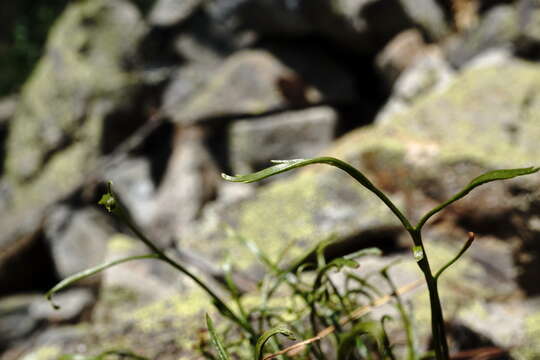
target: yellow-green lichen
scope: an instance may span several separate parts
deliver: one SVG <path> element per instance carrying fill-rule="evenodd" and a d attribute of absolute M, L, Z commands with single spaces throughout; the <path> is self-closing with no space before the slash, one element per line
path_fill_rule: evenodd
<path fill-rule="evenodd" d="M 122 320 L 132 322 L 135 328 L 145 333 L 153 333 L 161 331 L 165 328 L 172 327 L 179 330 L 187 330 L 185 326 L 186 321 L 194 321 L 193 317 L 211 309 L 211 303 L 208 295 L 199 289 L 192 289 L 187 292 L 182 293 L 166 299 L 156 301 L 150 304 L 124 314 L 121 317 Z"/>
<path fill-rule="evenodd" d="M 132 75 L 126 72 L 122 63 L 127 53 L 133 49 L 144 30 L 136 9 L 127 3 L 102 0 L 87 0 L 71 4 L 54 26 L 49 37 L 46 53 L 23 88 L 20 102 L 13 121 L 7 143 L 6 176 L 14 191 L 13 209 L 17 210 L 22 205 L 31 207 L 38 203 L 46 203 L 70 190 L 76 184 L 80 182 L 84 173 L 92 168 L 98 155 L 105 114 L 124 100 L 132 81 Z"/>
<path fill-rule="evenodd" d="M 62 349 L 58 346 L 43 346 L 27 354 L 21 360 L 57 360 L 62 353 Z"/>

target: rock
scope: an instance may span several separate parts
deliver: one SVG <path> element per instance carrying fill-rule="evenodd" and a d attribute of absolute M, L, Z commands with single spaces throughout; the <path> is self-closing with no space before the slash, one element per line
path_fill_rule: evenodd
<path fill-rule="evenodd" d="M 211 256 L 214 262 L 218 264 L 224 260 L 228 254 L 234 254 L 236 269 L 249 269 L 251 275 L 260 274 L 253 265 L 256 261 L 254 255 L 238 241 L 237 235 L 253 241 L 273 260 L 280 258 L 282 264 L 303 254 L 320 241 L 333 237 L 343 241 L 331 251 L 337 253 L 349 248 L 375 245 L 393 247 L 400 231 L 396 221 L 382 203 L 348 177 L 338 172 L 325 172 L 319 167 L 286 179 L 262 186 L 255 195 L 234 203 L 207 208 L 198 226 L 189 237 L 184 237 L 179 240 L 179 247 L 188 249 Z M 235 230 L 231 233 L 225 232 L 228 226 Z M 400 198 L 393 198 L 399 202 Z"/>
<path fill-rule="evenodd" d="M 446 21 L 444 12 L 437 0 L 400 0 L 399 2 L 413 22 L 427 33 L 430 39 L 435 40 L 440 40 L 449 34 L 450 30 L 449 24 Z"/>
<path fill-rule="evenodd" d="M 38 320 L 29 315 L 29 309 L 31 305 L 36 299 L 41 297 L 38 295 L 18 295 L 2 298 L 0 301 L 0 352 L 5 350 L 15 342 L 22 340 L 36 330 L 40 324 Z"/>
<path fill-rule="evenodd" d="M 201 4 L 201 0 L 185 0 L 180 2 L 173 0 L 160 0 L 155 3 L 148 17 L 148 20 L 151 25 L 160 26 L 167 26 L 178 25 L 192 14 Z"/>
<path fill-rule="evenodd" d="M 433 205 L 448 198 L 473 178 L 488 169 L 521 167 L 535 165 L 540 154 L 534 144 L 540 133 L 536 111 L 540 103 L 531 91 L 540 77 L 540 69 L 535 64 L 514 60 L 503 64 L 469 68 L 451 82 L 444 90 L 420 96 L 404 111 L 389 114 L 378 121 L 379 126 L 358 131 L 345 137 L 332 153 L 338 157 L 357 161 L 358 167 L 367 164 L 356 159 L 366 159 L 366 151 L 376 151 L 380 154 L 382 148 L 393 154 L 392 158 L 401 159 L 402 175 L 418 187 L 427 199 L 433 199 Z M 477 189 L 446 212 L 444 216 L 469 231 L 475 231 L 500 238 L 511 239 L 518 244 L 515 256 L 521 269 L 518 281 L 525 292 L 535 295 L 540 290 L 530 278 L 538 269 L 538 260 L 529 258 L 525 254 L 535 253 L 538 232 L 527 226 L 529 218 L 537 213 L 534 197 L 538 174 L 515 180 L 497 183 Z M 393 173 L 388 166 L 373 167 L 379 185 L 384 185 L 389 189 L 398 189 L 406 186 Z M 406 208 L 415 209 L 414 219 L 421 215 L 418 205 L 409 204 Z M 371 158 L 372 164 L 381 163 L 386 158 L 379 155 Z M 513 84 L 510 92 L 508 82 Z"/>
<path fill-rule="evenodd" d="M 54 262 L 58 276 L 62 279 L 91 267 L 101 264 L 104 260 L 107 241 L 112 233 L 112 229 L 108 226 L 106 215 L 92 208 L 75 209 L 65 205 L 60 205 L 51 210 L 45 222 L 44 231 Z"/>
<path fill-rule="evenodd" d="M 23 292 L 29 292 L 39 290 L 44 290 L 53 286 L 57 280 L 54 264 L 47 245 L 43 236 L 43 214 L 48 208 L 37 208 L 21 217 L 16 214 L 8 214 L 0 218 L 0 227 L 3 231 L 0 235 L 0 295 L 6 295 Z M 34 276 L 37 272 L 41 276 Z"/>
<path fill-rule="evenodd" d="M 154 237 L 163 243 L 168 243 L 172 237 L 181 234 L 188 234 L 192 223 L 198 218 L 204 205 L 215 196 L 219 173 L 210 153 L 204 144 L 205 136 L 203 129 L 195 127 L 189 128 L 178 128 L 173 145 L 173 152 L 169 160 L 165 174 L 155 199 L 155 211 L 151 226 L 153 230 Z"/>
<path fill-rule="evenodd" d="M 233 172 L 237 174 L 254 172 L 267 167 L 271 159 L 289 159 L 314 157 L 329 145 L 333 139 L 338 120 L 336 112 L 332 108 L 326 107 L 317 107 L 304 110 L 292 111 L 251 119 L 237 121 L 232 124 L 229 131 L 231 164 Z"/>
<path fill-rule="evenodd" d="M 133 54 L 144 29 L 144 25 L 136 8 L 128 2 L 121 0 L 110 1 L 92 0 L 71 4 L 58 21 L 49 38 L 46 53 L 22 91 L 7 143 L 6 176 L 13 187 L 13 212 L 53 201 L 79 183 L 96 163 L 100 150 L 103 133 L 111 127 L 105 120 L 114 110 L 126 105 L 134 78 L 125 61 Z"/>
<path fill-rule="evenodd" d="M 209 3 L 208 10 L 213 17 L 215 22 L 223 22 L 234 23 L 237 27 L 251 29 L 263 36 L 286 37 L 296 37 L 308 35 L 313 32 L 313 28 L 302 12 L 302 0 L 277 0 L 272 1 L 264 0 L 241 0 L 237 1 L 215 0 Z"/>
<path fill-rule="evenodd" d="M 88 317 L 90 308 L 95 302 L 95 298 L 89 289 L 70 289 L 56 295 L 53 301 L 61 307 L 58 309 L 54 309 L 50 302 L 42 297 L 32 303 L 29 308 L 29 316 L 37 320 L 44 320 L 48 322 L 56 324 L 65 323 L 74 323 Z"/>
<path fill-rule="evenodd" d="M 149 160 L 142 157 L 128 157 L 116 166 L 107 170 L 104 177 L 113 183 L 114 190 L 119 196 L 125 204 L 136 223 L 142 227 L 149 226 L 154 213 L 154 198 L 156 191 L 151 172 L 151 165 Z"/>
<path fill-rule="evenodd" d="M 461 67 L 474 57 L 487 50 L 492 48 L 505 47 L 511 47 L 518 36 L 519 32 L 518 17 L 515 7 L 511 5 L 500 5 L 489 10 L 482 18 L 478 26 L 465 33 L 463 37 L 453 41 L 449 41 L 447 47 L 447 57 L 451 64 L 456 67 Z"/>
<path fill-rule="evenodd" d="M 401 73 L 424 56 L 427 47 L 423 40 L 420 32 L 414 28 L 403 32 L 399 34 L 388 43 L 385 47 L 376 57 L 376 65 L 388 84 L 390 88 Z"/>
<path fill-rule="evenodd" d="M 424 52 L 424 56 L 418 58 L 403 71 L 393 84 L 392 95 L 382 110 L 377 114 L 375 122 L 384 124 L 385 120 L 390 118 L 389 114 L 405 111 L 409 108 L 410 104 L 415 102 L 416 99 L 431 92 L 439 92 L 444 90 L 451 82 L 455 75 L 455 72 L 444 58 L 440 50 L 436 48 L 429 48 Z M 392 75 L 391 71 L 388 75 Z"/>
<path fill-rule="evenodd" d="M 534 57 L 538 55 L 540 46 L 540 3 L 536 0 L 521 0 L 518 3 L 519 30 L 520 29 L 518 38 L 516 40 L 516 48 L 519 53 L 527 56 Z"/>
<path fill-rule="evenodd" d="M 226 60 L 214 74 L 208 83 L 189 99 L 187 103 L 181 102 L 167 110 L 176 121 L 183 124 L 189 124 L 212 118 L 252 115 L 257 115 L 285 108 L 318 104 L 323 102 L 352 101 L 356 94 L 350 76 L 325 56 L 313 49 L 295 53 L 281 49 L 276 49 L 272 51 L 279 54 L 279 59 L 266 50 L 246 50 L 238 52 Z M 319 72 L 321 67 L 325 69 L 324 73 Z"/>

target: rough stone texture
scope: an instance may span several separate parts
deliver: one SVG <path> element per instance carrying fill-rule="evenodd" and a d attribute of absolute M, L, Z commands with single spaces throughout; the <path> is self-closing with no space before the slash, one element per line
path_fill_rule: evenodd
<path fill-rule="evenodd" d="M 407 15 L 411 18 L 413 22 L 426 32 L 432 40 L 440 40 L 449 34 L 450 30 L 449 24 L 447 24 L 444 13 L 437 0 L 399 0 Z"/>
<path fill-rule="evenodd" d="M 34 301 L 40 296 L 36 295 L 19 295 L 17 296 L 5 297 L 0 300 L 0 351 L 3 351 L 10 346 L 13 342 L 22 340 L 36 330 L 39 325 L 39 321 L 35 318 L 29 315 L 29 308 Z"/>
<path fill-rule="evenodd" d="M 502 47 L 511 47 L 518 36 L 519 32 L 518 16 L 515 7 L 511 5 L 501 5 L 491 9 L 481 20 L 480 24 L 464 34 L 463 38 L 458 38 L 448 42 L 447 51 L 447 57 L 453 66 L 458 67 L 462 66 L 474 57 L 491 48 Z"/>
<path fill-rule="evenodd" d="M 516 41 L 517 50 L 524 55 L 533 56 L 537 56 L 540 45 L 540 2 L 536 0 L 521 0 L 518 4 L 518 10 L 520 34 Z"/>
<path fill-rule="evenodd" d="M 170 235 L 190 234 L 191 224 L 199 217 L 203 207 L 215 195 L 219 173 L 210 153 L 204 145 L 205 138 L 204 129 L 193 127 L 191 128 L 178 129 L 174 140 L 173 149 L 162 183 L 155 197 L 154 210 L 151 226 L 155 238 L 164 243 L 170 243 Z"/>
<path fill-rule="evenodd" d="M 138 158 L 128 158 L 121 162 L 119 165 L 109 169 L 105 173 L 105 178 L 113 182 L 114 191 L 122 199 L 136 223 L 141 226 L 148 226 L 154 213 L 154 198 L 156 190 L 151 175 L 151 165 L 149 160 L 141 157 Z"/>
<path fill-rule="evenodd" d="M 31 347 L 14 348 L 12 358 L 9 353 L 4 354 L 3 360 L 24 359 L 54 360 L 64 354 L 96 355 L 104 351 L 114 349 L 128 349 L 138 355 L 153 359 L 175 360 L 179 358 L 192 359 L 198 358 L 193 348 L 198 338 L 198 328 L 204 328 L 204 312 L 208 313 L 217 321 L 219 316 L 214 313 L 209 298 L 190 281 L 168 266 L 153 260 L 140 260 L 122 264 L 109 269 L 104 273 L 99 299 L 93 312 L 91 323 L 82 323 L 75 326 L 59 326 L 50 328 L 33 339 Z M 109 241 L 108 260 L 145 253 L 146 249 L 140 242 L 122 235 L 116 235 Z M 69 307 L 59 295 L 57 301 L 58 305 Z M 163 272 L 168 273 L 167 277 L 163 277 Z"/>
<path fill-rule="evenodd" d="M 419 58 L 411 64 L 401 74 L 394 82 L 391 97 L 383 108 L 377 115 L 375 122 L 384 124 L 385 120 L 390 118 L 389 114 L 402 111 L 406 111 L 409 107 L 417 98 L 430 93 L 443 91 L 453 79 L 455 72 L 444 58 L 441 52 L 438 48 L 426 48 L 424 52 L 423 57 Z"/>
<path fill-rule="evenodd" d="M 177 25 L 190 16 L 197 8 L 201 4 L 201 0 L 185 0 L 181 1 L 171 0 L 160 0 L 155 3 L 148 17 L 149 23 L 153 25 L 162 26 L 168 26 Z"/>
<path fill-rule="evenodd" d="M 316 107 L 305 110 L 291 111 L 252 119 L 236 121 L 231 126 L 229 131 L 230 143 L 230 159 L 233 171 L 238 174 L 253 172 L 268 166 L 271 159 L 284 159 L 307 158 L 316 156 L 331 143 L 338 121 L 336 112 L 328 107 Z"/>
<path fill-rule="evenodd" d="M 420 32 L 415 29 L 403 31 L 395 37 L 380 51 L 375 60 L 377 67 L 389 85 L 391 87 L 401 73 L 420 59 L 425 55 L 427 48 Z"/>
<path fill-rule="evenodd" d="M 246 115 L 257 115 L 284 108 L 302 106 L 332 101 L 352 101 L 356 95 L 351 80 L 347 73 L 320 52 L 311 49 L 295 54 L 282 49 L 276 49 L 280 56 L 280 60 L 266 50 L 249 50 L 241 51 L 232 56 L 213 74 L 212 79 L 185 103 L 181 102 L 167 110 L 178 123 L 187 124 L 210 118 Z M 319 70 L 321 66 L 326 69 L 322 78 Z"/>
<path fill-rule="evenodd" d="M 104 119 L 111 110 L 127 99 L 129 85 L 133 83 L 134 78 L 125 67 L 126 61 L 132 54 L 144 28 L 137 10 L 130 3 L 120 0 L 111 1 L 93 0 L 72 4 L 58 21 L 49 38 L 46 53 L 22 91 L 16 115 L 10 130 L 7 150 L 6 175 L 14 187 L 12 210 L 50 201 L 81 181 L 86 170 L 94 164 L 99 151 Z"/>
<path fill-rule="evenodd" d="M 182 238 L 179 242 L 180 248 L 188 248 L 211 256 L 217 261 L 223 261 L 227 254 L 234 254 L 236 267 L 240 269 L 252 268 L 255 261 L 254 255 L 238 241 L 237 235 L 255 242 L 270 258 L 277 260 L 280 254 L 286 254 L 281 261 L 286 262 L 302 254 L 320 241 L 325 240 L 334 235 L 339 239 L 351 241 L 340 244 L 345 248 L 349 246 L 367 246 L 379 242 L 388 244 L 393 242 L 398 231 L 397 222 L 386 208 L 370 194 L 345 175 L 335 172 L 322 171 L 319 168 L 308 170 L 296 176 L 264 186 L 253 197 L 234 203 L 208 208 L 193 236 Z M 227 226 L 232 226 L 234 233 L 226 232 Z"/>
<path fill-rule="evenodd" d="M 90 308 L 95 302 L 95 298 L 89 289 L 71 289 L 57 294 L 54 299 L 55 303 L 61 304 L 60 309 L 55 309 L 48 300 L 42 297 L 40 297 L 30 305 L 29 310 L 30 316 L 38 320 L 44 320 L 54 324 L 67 323 L 73 323 L 85 317 L 88 318 L 88 313 Z"/>
<path fill-rule="evenodd" d="M 106 244 L 112 230 L 108 224 L 104 214 L 92 208 L 80 209 L 77 210 L 69 207 L 60 205 L 50 211 L 45 222 L 44 229 L 45 235 L 47 239 L 55 265 L 57 274 L 62 278 L 65 278 L 79 272 L 102 263 L 105 255 Z"/>

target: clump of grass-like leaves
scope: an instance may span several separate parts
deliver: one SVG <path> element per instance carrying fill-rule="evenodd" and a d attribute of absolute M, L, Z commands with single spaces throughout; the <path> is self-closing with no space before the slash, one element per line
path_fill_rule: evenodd
<path fill-rule="evenodd" d="M 222 331 L 217 331 L 208 315 L 206 321 L 214 351 L 208 350 L 206 342 L 199 345 L 201 352 L 206 358 L 224 360 L 250 357 L 257 360 L 279 357 L 306 359 L 396 359 L 398 355 L 411 360 L 425 358 L 431 354 L 420 354 L 415 347 L 414 334 L 401 294 L 418 284 L 397 289 L 388 273 L 388 268 L 381 269 L 381 273 L 391 290 L 392 294 L 381 294 L 378 286 L 357 275 L 354 270 L 361 265 L 362 256 L 379 254 L 378 249 L 364 249 L 337 259 L 327 259 L 324 251 L 331 241 L 324 241 L 306 255 L 289 265 L 275 263 L 252 241 L 232 232 L 239 242 L 247 246 L 267 269 L 267 275 L 261 280 L 258 290 L 259 297 L 255 305 L 246 306 L 245 296 L 234 283 L 230 267 L 225 267 L 225 284 L 229 299 L 223 299 L 204 281 L 156 246 L 136 225 L 109 184 L 109 189 L 99 203 L 125 223 L 150 250 L 149 254 L 121 259 L 94 267 L 65 279 L 48 292 L 46 296 L 51 300 L 54 293 L 81 279 L 123 262 L 146 258 L 154 258 L 170 265 L 184 275 L 189 277 L 208 294 L 219 313 L 230 321 Z M 432 272 L 422 238 L 422 228 L 431 217 L 449 205 L 465 196 L 476 187 L 492 181 L 508 179 L 537 172 L 540 168 L 527 168 L 490 171 L 472 180 L 466 187 L 449 199 L 425 214 L 414 226 L 392 201 L 360 172 L 348 163 L 328 156 L 306 160 L 275 161 L 275 165 L 256 173 L 238 176 L 223 175 L 224 180 L 249 183 L 300 167 L 320 163 L 334 166 L 346 172 L 386 204 L 411 236 L 413 255 L 423 275 L 429 292 L 432 320 L 433 352 L 437 360 L 449 360 L 449 355 L 443 313 L 438 291 L 438 279 L 468 248 L 474 240 L 474 234 L 470 234 L 464 246 L 453 259 L 436 272 Z M 396 347 L 386 330 L 386 322 L 393 320 L 386 315 L 377 322 L 365 317 L 373 307 L 387 302 L 393 298 L 406 339 L 405 350 L 396 353 Z M 290 338 L 294 335 L 302 340 L 284 347 L 282 335 Z M 336 272 L 346 279 L 342 284 L 336 284 L 333 276 Z M 103 359 L 112 353 L 105 353 L 92 359 Z M 132 358 L 142 358 L 126 352 Z"/>

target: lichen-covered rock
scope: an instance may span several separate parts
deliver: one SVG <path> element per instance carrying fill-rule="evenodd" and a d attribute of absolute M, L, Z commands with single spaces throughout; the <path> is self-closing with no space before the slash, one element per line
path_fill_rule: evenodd
<path fill-rule="evenodd" d="M 193 235 L 180 239 L 179 246 L 210 255 L 219 262 L 229 254 L 234 255 L 235 265 L 240 269 L 253 269 L 252 265 L 256 262 L 254 254 L 237 240 L 239 236 L 254 242 L 272 259 L 284 263 L 303 254 L 319 242 L 334 237 L 345 242 L 341 243 L 343 248 L 370 246 L 377 243 L 391 245 L 399 232 L 397 221 L 377 198 L 345 175 L 336 171 L 324 171 L 319 166 L 295 176 L 262 187 L 255 195 L 234 203 L 230 203 L 208 210 Z M 235 229 L 232 233 L 227 231 L 228 227 Z M 339 247 L 335 251 L 340 252 Z"/>
<path fill-rule="evenodd" d="M 456 67 L 461 67 L 474 57 L 491 48 L 512 47 L 513 42 L 517 39 L 519 32 L 519 27 L 517 11 L 513 5 L 500 5 L 489 10 L 481 20 L 479 24 L 466 33 L 461 37 L 448 42 L 447 51 L 447 56 L 451 64 Z"/>
<path fill-rule="evenodd" d="M 47 46 L 46 53 L 22 91 L 19 104 L 9 134 L 6 163 L 6 175 L 13 186 L 12 210 L 53 200 L 80 182 L 86 171 L 94 165 L 99 154 L 106 116 L 115 108 L 127 101 L 134 78 L 127 65 L 144 30 L 144 26 L 137 10 L 132 4 L 122 0 L 109 1 L 97 0 L 88 0 L 71 4 L 53 28 Z"/>
<path fill-rule="evenodd" d="M 77 209 L 64 205 L 59 205 L 49 210 L 44 223 L 44 234 L 55 266 L 56 274 L 62 279 L 94 266 L 101 264 L 104 258 L 108 239 L 113 232 L 112 228 L 104 214 L 90 207 Z"/>
<path fill-rule="evenodd" d="M 337 113 L 330 107 L 316 107 L 303 110 L 291 111 L 250 119 L 235 121 L 231 126 L 229 131 L 230 155 L 230 160 L 233 171 L 238 174 L 252 172 L 268 166 L 270 160 L 277 159 L 310 158 L 327 148 L 333 139 L 338 122 Z"/>
<path fill-rule="evenodd" d="M 197 8 L 201 4 L 201 0 L 186 0 L 181 2 L 173 0 L 160 0 L 155 3 L 149 15 L 149 20 L 150 24 L 160 26 L 170 26 L 177 25 L 190 16 Z"/>
<path fill-rule="evenodd" d="M 225 61 L 215 72 L 209 81 L 184 101 L 175 104 L 167 110 L 176 121 L 183 124 L 195 123 L 206 119 L 248 115 L 258 115 L 285 108 L 311 105 L 327 102 L 352 102 L 357 96 L 351 79 L 347 72 L 315 48 L 307 48 L 300 52 L 296 52 L 289 49 L 255 50 L 239 51 Z M 319 68 L 325 68 L 324 74 L 320 72 Z"/>

